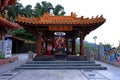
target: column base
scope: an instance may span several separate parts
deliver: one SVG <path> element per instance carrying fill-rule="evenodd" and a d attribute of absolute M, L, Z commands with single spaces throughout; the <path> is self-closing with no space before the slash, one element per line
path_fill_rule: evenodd
<path fill-rule="evenodd" d="M 36 61 L 38 61 L 40 59 L 40 55 L 36 55 L 34 59 Z"/>
<path fill-rule="evenodd" d="M 68 61 L 87 61 L 87 59 L 85 55 L 78 55 L 80 56 L 74 55 L 68 55 L 67 58 Z"/>
<path fill-rule="evenodd" d="M 34 61 L 51 61 L 55 60 L 55 57 L 52 55 L 36 55 L 34 59 Z"/>

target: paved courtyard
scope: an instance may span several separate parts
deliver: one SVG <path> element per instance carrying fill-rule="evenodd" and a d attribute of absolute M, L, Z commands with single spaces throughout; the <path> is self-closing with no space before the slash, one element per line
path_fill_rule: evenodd
<path fill-rule="evenodd" d="M 13 55 L 15 56 L 19 56 L 19 60 L 15 62 L 7 64 L 0 66 L 0 80 L 120 80 L 120 67 L 112 66 L 112 65 L 97 61 L 95 62 L 98 63 L 99 63 L 108 68 L 108 70 L 15 70 L 14 68 L 24 63 L 26 62 L 24 61 L 26 61 L 28 57 L 27 54 L 20 54 L 18 55 Z"/>

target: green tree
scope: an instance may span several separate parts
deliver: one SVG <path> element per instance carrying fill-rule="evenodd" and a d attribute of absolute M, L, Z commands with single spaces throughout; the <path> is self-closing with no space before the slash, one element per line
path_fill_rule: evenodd
<path fill-rule="evenodd" d="M 17 18 L 18 14 L 21 14 L 21 12 L 23 9 L 24 8 L 22 4 L 18 2 L 17 3 L 16 1 L 12 7 L 14 8 L 16 15 Z"/>
<path fill-rule="evenodd" d="M 41 7 L 40 3 L 36 3 L 36 4 L 33 11 L 33 15 L 34 17 L 38 17 L 42 15 L 43 14 L 42 9 L 42 5 Z"/>
<path fill-rule="evenodd" d="M 26 17 L 33 17 L 33 13 L 32 6 L 31 5 L 27 5 L 24 9 L 21 10 L 21 14 L 25 16 Z"/>
<path fill-rule="evenodd" d="M 15 2 L 13 6 L 9 7 L 8 7 L 7 11 L 8 9 L 8 16 L 9 20 L 13 19 L 13 20 L 19 15 L 17 14 L 23 15 L 27 17 L 38 17 L 43 15 L 45 11 L 46 12 L 47 12 L 49 7 L 53 7 L 54 9 L 54 15 L 59 15 L 63 16 L 65 14 L 64 7 L 60 5 L 56 5 L 55 8 L 53 6 L 50 2 L 42 1 L 40 5 L 40 3 L 36 3 L 36 4 L 34 8 L 33 10 L 31 5 L 26 5 L 28 6 L 24 7 L 23 6 L 21 3 L 17 2 Z"/>
<path fill-rule="evenodd" d="M 36 5 L 33 11 L 34 17 L 38 17 L 43 15 L 45 11 L 46 12 L 47 12 L 49 7 L 53 7 L 53 6 L 50 2 L 42 1 L 40 6 L 40 3 L 36 3 Z M 60 5 L 56 5 L 54 9 L 54 15 L 59 15 L 63 16 L 65 14 L 64 7 L 63 7 Z"/>
<path fill-rule="evenodd" d="M 28 17 L 36 17 L 43 16 L 44 12 L 47 12 L 49 7 L 53 7 L 53 6 L 50 2 L 42 1 L 40 5 L 40 3 L 36 3 L 35 7 L 34 8 L 33 10 L 31 5 L 27 5 L 26 7 L 22 7 L 24 6 L 20 3 L 16 2 L 15 3 L 13 6 L 9 7 L 8 8 L 8 12 L 9 20 L 12 20 L 10 19 L 14 20 L 18 15 L 18 14 Z M 26 31 L 27 30 L 21 29 L 17 29 L 19 30 L 14 30 L 12 34 L 15 36 L 16 36 L 23 39 L 27 39 L 28 41 L 28 39 L 32 40 L 36 40 L 35 39 L 34 35 L 31 34 Z M 64 15 L 65 14 L 64 7 L 63 7 L 60 5 L 56 5 L 54 9 L 54 15 Z"/>
<path fill-rule="evenodd" d="M 22 39 L 28 40 L 35 41 L 35 36 L 24 29 L 18 29 L 16 30 L 15 30 L 12 32 L 12 36 L 13 35 Z"/>
<path fill-rule="evenodd" d="M 9 7 L 8 10 L 8 20 L 13 21 L 14 21 L 15 17 L 16 17 L 16 13 L 14 8 L 13 7 Z"/>
<path fill-rule="evenodd" d="M 13 21 L 14 21 L 14 20 L 18 15 L 19 13 L 20 15 L 23 8 L 23 5 L 21 3 L 15 2 L 14 5 L 7 8 L 8 12 L 8 20 Z"/>
<path fill-rule="evenodd" d="M 49 2 L 43 1 L 41 2 L 42 6 L 42 12 L 44 12 L 42 13 L 47 12 L 49 7 L 53 7 L 53 5 Z"/>
<path fill-rule="evenodd" d="M 63 7 L 60 5 L 56 5 L 54 10 L 54 14 L 57 15 L 64 15 L 65 14 L 64 7 Z"/>

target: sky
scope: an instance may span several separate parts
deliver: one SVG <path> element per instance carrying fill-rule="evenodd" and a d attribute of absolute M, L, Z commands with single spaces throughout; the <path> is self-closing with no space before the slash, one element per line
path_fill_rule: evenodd
<path fill-rule="evenodd" d="M 81 17 L 82 16 L 91 18 L 92 16 L 96 17 L 97 15 L 99 16 L 103 14 L 103 16 L 106 20 L 106 22 L 101 26 L 95 30 L 90 33 L 90 34 L 85 37 L 85 39 L 86 41 L 94 43 L 93 37 L 96 36 L 97 36 L 96 42 L 98 45 L 101 41 L 104 45 L 105 44 L 109 43 L 110 44 L 114 47 L 115 46 L 116 48 L 119 44 L 120 40 L 120 29 L 119 31 L 120 23 L 119 25 L 120 21 L 120 10 L 119 12 L 120 8 L 119 0 L 18 0 L 19 2 L 23 4 L 23 6 L 25 6 L 29 4 L 30 4 L 34 7 L 37 2 L 41 3 L 43 1 L 49 2 L 53 4 L 54 8 L 57 4 L 59 4 L 63 6 L 66 13 L 65 15 L 69 15 L 72 13 L 70 12 L 75 12 L 77 15 L 77 17 Z"/>

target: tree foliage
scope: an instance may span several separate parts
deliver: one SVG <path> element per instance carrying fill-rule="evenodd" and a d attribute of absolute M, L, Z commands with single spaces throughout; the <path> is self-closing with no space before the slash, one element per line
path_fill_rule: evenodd
<path fill-rule="evenodd" d="M 14 3 L 14 5 L 7 8 L 8 12 L 8 19 L 10 20 L 14 20 L 18 15 L 18 14 L 22 15 L 26 17 L 36 17 L 43 16 L 44 12 L 47 12 L 49 7 L 53 7 L 54 9 L 54 15 L 64 15 L 65 13 L 64 8 L 61 4 L 60 6 L 59 4 L 54 7 L 53 6 L 50 2 L 42 1 L 40 5 L 40 3 L 36 3 L 35 7 L 32 9 L 32 5 L 26 5 L 24 8 L 23 5 L 21 3 L 17 2 Z"/>
<path fill-rule="evenodd" d="M 21 14 L 25 16 L 26 17 L 32 17 L 33 16 L 33 12 L 32 7 L 31 5 L 27 5 L 24 9 L 23 8 Z"/>
<path fill-rule="evenodd" d="M 54 10 L 54 14 L 57 15 L 64 15 L 65 14 L 64 7 L 63 7 L 60 5 L 56 5 Z"/>
<path fill-rule="evenodd" d="M 93 51 L 94 53 L 98 53 L 98 48 L 93 46 L 93 43 L 91 43 L 84 41 L 84 49 L 85 53 L 89 52 L 89 50 Z M 80 53 L 80 45 L 79 41 L 76 41 L 76 53 Z"/>
<path fill-rule="evenodd" d="M 14 5 L 7 8 L 8 12 L 8 20 L 15 22 L 14 21 L 14 20 L 19 14 L 26 17 L 36 17 L 43 16 L 44 12 L 47 12 L 49 7 L 53 7 L 54 9 L 54 15 L 64 15 L 65 14 L 64 7 L 60 5 L 56 5 L 54 8 L 53 6 L 50 2 L 42 1 L 40 5 L 40 3 L 36 3 L 35 7 L 33 8 L 32 9 L 32 5 L 26 5 L 24 8 L 23 5 L 21 3 L 17 2 L 14 3 Z M 23 39 L 31 40 L 35 40 L 35 39 L 34 35 L 31 34 L 24 29 L 17 29 L 19 30 L 15 30 L 11 33 L 15 36 Z"/>
<path fill-rule="evenodd" d="M 16 29 L 18 30 L 14 30 L 12 33 L 13 35 L 22 39 L 28 40 L 35 41 L 35 36 L 24 29 Z"/>

